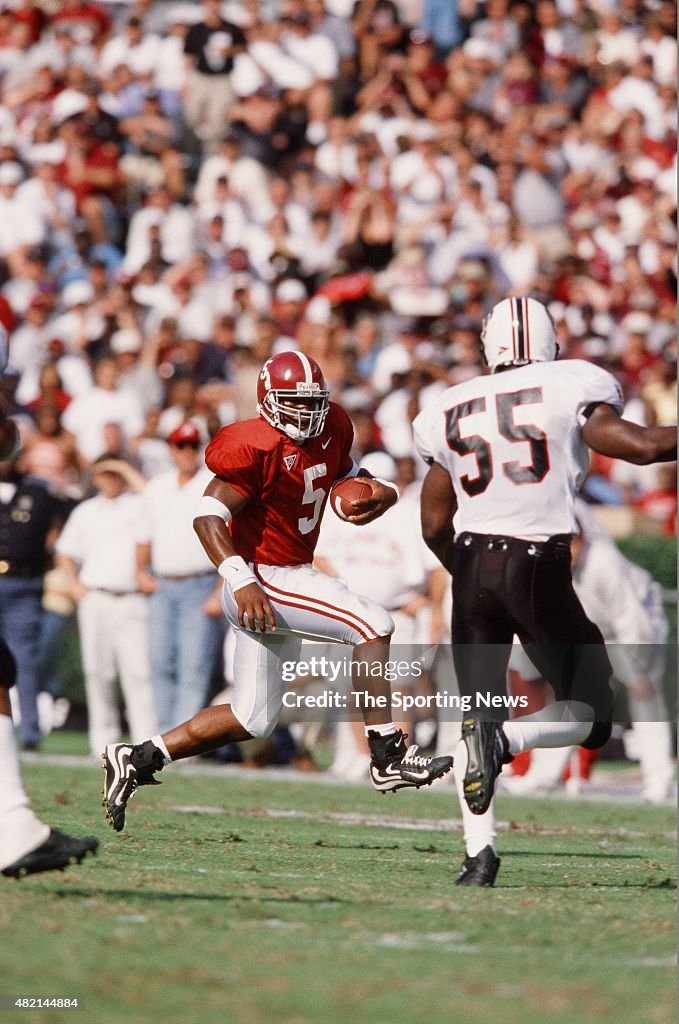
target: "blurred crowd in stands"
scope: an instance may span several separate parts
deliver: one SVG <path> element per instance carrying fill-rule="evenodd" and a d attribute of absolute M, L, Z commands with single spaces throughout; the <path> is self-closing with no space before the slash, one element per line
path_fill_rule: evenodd
<path fill-rule="evenodd" d="M 260 366 L 274 352 L 298 347 L 320 361 L 333 394 L 355 421 L 356 457 L 384 450 L 401 466 L 414 455 L 410 422 L 435 391 L 482 372 L 478 338 L 485 313 L 503 295 L 528 293 L 547 303 L 556 322 L 562 358 L 588 358 L 616 373 L 626 393 L 628 418 L 645 423 L 673 423 L 676 413 L 676 6 L 666 0 L 207 0 L 190 3 L 1 0 L 0 5 L 0 319 L 10 330 L 10 362 L 0 387 L 23 435 L 20 469 L 76 501 L 93 494 L 91 465 L 104 456 L 122 457 L 148 480 L 174 466 L 167 438 L 190 420 L 205 444 L 221 425 L 256 414 L 255 383 Z M 631 467 L 596 457 L 584 493 L 592 504 L 633 507 L 668 535 L 676 529 L 676 466 Z"/>

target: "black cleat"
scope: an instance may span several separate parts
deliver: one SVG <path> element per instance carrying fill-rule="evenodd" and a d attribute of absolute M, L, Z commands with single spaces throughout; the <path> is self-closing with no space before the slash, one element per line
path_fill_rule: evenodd
<path fill-rule="evenodd" d="M 418 745 L 412 745 L 406 749 L 405 742 L 407 736 L 400 730 L 387 736 L 383 736 L 373 731 L 369 731 L 368 738 L 372 758 L 369 770 L 371 781 L 376 790 L 383 793 L 395 791 L 402 788 L 418 788 L 430 784 L 452 769 L 453 758 L 449 756 L 437 757 L 426 757 L 418 755 Z"/>
<path fill-rule="evenodd" d="M 474 857 L 466 856 L 460 873 L 454 884 L 461 886 L 493 887 L 501 862 L 489 844 Z"/>
<path fill-rule="evenodd" d="M 153 772 L 162 770 L 164 762 L 162 752 L 149 741 L 134 746 L 127 744 L 109 744 L 102 754 L 102 766 L 104 770 L 103 804 L 107 822 L 119 833 L 124 828 L 126 806 L 140 785 L 159 785 L 160 781 L 154 778 Z"/>
<path fill-rule="evenodd" d="M 88 854 L 95 855 L 99 844 L 95 837 L 89 836 L 78 838 L 53 829 L 45 842 L 37 848 L 2 870 L 2 875 L 9 877 L 20 878 L 31 874 L 55 870 L 62 870 L 72 864 L 80 864 Z"/>
<path fill-rule="evenodd" d="M 471 714 L 462 721 L 462 737 L 468 753 L 468 763 L 464 778 L 463 789 L 465 800 L 471 812 L 478 815 L 485 813 L 491 802 L 494 792 L 495 780 L 502 770 L 503 765 L 514 760 L 509 753 L 508 741 L 503 731 L 501 723 L 485 721 Z"/>

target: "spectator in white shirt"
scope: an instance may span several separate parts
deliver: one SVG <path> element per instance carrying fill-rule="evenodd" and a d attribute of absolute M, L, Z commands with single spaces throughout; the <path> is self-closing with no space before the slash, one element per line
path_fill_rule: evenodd
<path fill-rule="evenodd" d="M 194 193 L 194 199 L 199 205 L 207 201 L 214 195 L 214 186 L 218 178 L 223 176 L 227 178 L 230 190 L 248 204 L 250 211 L 254 214 L 269 201 L 267 176 L 262 164 L 251 157 L 241 155 L 241 143 L 238 135 L 229 131 L 221 140 L 216 153 L 208 157 L 202 162 Z"/>
<path fill-rule="evenodd" d="M 176 203 L 172 203 L 169 194 L 163 189 L 158 189 L 149 194 L 146 205 L 134 214 L 130 223 L 123 269 L 129 275 L 137 273 L 151 255 L 151 241 L 149 230 L 150 226 L 158 226 L 160 230 L 161 254 L 168 263 L 181 262 L 189 258 L 193 249 L 194 219 L 190 210 Z"/>
<path fill-rule="evenodd" d="M 115 67 L 121 64 L 127 65 L 137 75 L 142 75 L 154 70 L 159 52 L 160 38 L 153 34 L 143 34 L 141 20 L 137 17 L 131 16 L 127 22 L 123 33 L 111 37 L 103 48 L 99 61 L 99 73 L 104 76 L 109 75 Z"/>
<path fill-rule="evenodd" d="M 38 244 L 44 239 L 45 228 L 37 212 L 21 197 L 18 187 L 24 177 L 20 164 L 9 160 L 0 166 L 0 223 L 2 227 L 0 234 L 0 255 L 11 261 L 22 247 Z"/>
<path fill-rule="evenodd" d="M 140 514 L 140 497 L 130 490 L 140 490 L 145 481 L 124 459 L 106 456 L 93 465 L 93 481 L 98 494 L 75 508 L 56 543 L 57 563 L 69 576 L 72 595 L 78 606 L 78 619 L 88 712 L 88 730 L 91 754 L 98 755 L 106 744 L 117 741 L 121 734 L 121 723 L 115 691 L 115 678 L 119 676 L 132 742 L 138 742 L 157 731 L 149 664 L 147 600 L 138 592 L 135 569 L 135 534 Z"/>
<path fill-rule="evenodd" d="M 151 667 L 160 728 L 164 732 L 189 719 L 207 704 L 209 685 L 221 637 L 220 579 L 194 533 L 192 524 L 197 504 L 212 476 L 202 461 L 200 430 L 190 421 L 185 421 L 167 438 L 174 467 L 154 478 L 143 491 L 137 532 L 137 582 L 141 592 L 150 595 Z"/>
<path fill-rule="evenodd" d="M 108 424 L 115 423 L 120 427 L 126 440 L 131 440 L 142 433 L 144 425 L 143 411 L 139 399 L 131 390 L 118 390 L 119 371 L 114 358 L 104 357 L 96 364 L 94 376 L 95 386 L 73 399 L 64 413 L 63 424 L 75 437 L 80 456 L 84 462 L 91 462 L 105 450 L 104 429 Z"/>

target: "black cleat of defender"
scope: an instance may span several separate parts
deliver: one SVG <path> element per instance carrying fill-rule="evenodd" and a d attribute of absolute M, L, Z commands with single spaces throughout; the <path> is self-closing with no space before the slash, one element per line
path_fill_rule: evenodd
<path fill-rule="evenodd" d="M 403 788 L 419 788 L 425 785 L 429 785 L 452 769 L 453 758 L 449 756 L 435 757 L 425 757 L 417 754 L 418 746 L 412 745 L 406 749 L 405 742 L 407 736 L 400 730 L 385 737 L 373 731 L 369 731 L 368 738 L 372 758 L 369 771 L 371 780 L 375 789 L 382 793 L 393 792 Z"/>
<path fill-rule="evenodd" d="M 489 844 L 474 857 L 466 856 L 460 873 L 454 884 L 460 886 L 493 887 L 501 862 Z"/>
<path fill-rule="evenodd" d="M 89 836 L 78 838 L 53 829 L 45 842 L 37 848 L 2 870 L 2 875 L 9 877 L 20 878 L 32 874 L 56 870 L 62 870 L 70 865 L 79 864 L 89 854 L 95 855 L 99 844 L 95 837 Z"/>
<path fill-rule="evenodd" d="M 103 804 L 107 821 L 118 833 L 124 828 L 126 805 L 140 785 L 157 785 L 161 783 L 153 777 L 153 772 L 162 770 L 163 764 L 162 754 L 150 741 L 145 743 L 135 746 L 121 743 L 107 745 L 102 755 L 102 766 L 104 770 Z"/>
<path fill-rule="evenodd" d="M 465 800 L 471 812 L 478 815 L 485 813 L 491 802 L 494 792 L 495 780 L 502 770 L 503 765 L 513 760 L 508 748 L 508 741 L 503 731 L 501 723 L 484 721 L 473 715 L 469 715 L 462 721 L 462 738 L 467 749 L 468 761 L 463 784 L 463 789 Z"/>

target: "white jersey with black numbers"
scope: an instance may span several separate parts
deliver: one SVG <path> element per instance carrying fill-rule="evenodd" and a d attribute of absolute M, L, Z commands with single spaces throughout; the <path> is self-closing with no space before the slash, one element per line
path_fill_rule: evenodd
<path fill-rule="evenodd" d="M 414 423 L 415 445 L 426 462 L 437 462 L 450 473 L 459 506 L 454 519 L 455 531 L 542 539 L 551 535 L 576 533 L 574 502 L 588 467 L 588 450 L 580 434 L 590 406 L 605 402 L 621 413 L 623 405 L 621 389 L 613 376 L 597 366 L 579 359 L 559 362 L 538 362 L 466 381 L 443 392 L 419 414 Z"/>

